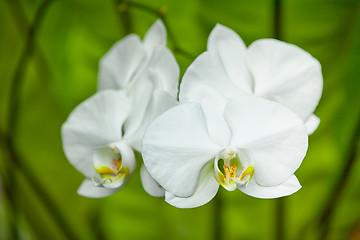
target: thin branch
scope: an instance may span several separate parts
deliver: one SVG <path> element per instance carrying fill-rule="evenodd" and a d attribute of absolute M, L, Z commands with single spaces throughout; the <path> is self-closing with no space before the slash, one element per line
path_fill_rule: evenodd
<path fill-rule="evenodd" d="M 278 240 L 284 240 L 285 238 L 285 213 L 286 199 L 284 198 L 278 198 L 280 199 L 276 199 L 275 206 L 276 210 L 275 231 L 275 239 Z M 274 8 L 273 13 L 274 13 L 273 17 L 274 23 L 273 21 L 274 38 L 279 39 L 277 40 L 282 40 L 282 4 L 281 0 L 274 0 Z"/>
<path fill-rule="evenodd" d="M 159 16 L 160 18 L 163 22 L 167 30 L 167 31 L 169 38 L 173 45 L 173 49 L 172 50 L 174 54 L 178 54 L 182 55 L 187 58 L 191 60 L 195 59 L 197 57 L 185 50 L 179 45 L 175 36 L 173 32 L 171 27 L 169 25 L 164 12 L 164 14 L 160 13 L 162 12 L 160 8 L 159 12 Z"/>
<path fill-rule="evenodd" d="M 222 240 L 224 235 L 222 231 L 224 227 L 223 224 L 223 200 L 221 194 L 221 189 L 220 188 L 217 194 L 214 199 L 214 203 L 213 208 L 214 210 L 213 215 L 214 219 L 213 234 L 213 239 L 216 240 Z"/>
<path fill-rule="evenodd" d="M 8 133 L 5 139 L 6 149 L 10 151 L 8 148 L 12 141 L 11 137 L 16 135 L 16 127 L 18 119 L 18 114 L 20 95 L 20 87 L 22 83 L 23 75 L 27 65 L 27 61 L 33 50 L 34 40 L 35 33 L 39 26 L 41 22 L 48 5 L 49 1 L 44 1 L 40 6 L 35 16 L 34 23 L 29 28 L 26 38 L 26 43 L 18 64 L 16 68 L 15 73 L 12 80 L 12 84 L 10 90 L 10 104 L 7 123 L 8 127 Z M 16 176 L 12 176 L 11 175 L 12 179 L 4 179 L 6 193 L 9 199 L 9 206 L 12 212 L 12 225 L 17 224 L 17 220 L 18 210 L 16 202 L 17 198 L 17 180 Z M 7 167 L 11 172 L 15 172 L 18 165 L 15 158 L 14 160 L 11 153 L 9 152 L 9 160 L 5 162 L 5 167 Z M 17 229 L 12 226 L 12 236 L 15 240 L 19 238 Z M 21 21 L 25 21 L 23 17 Z"/>
<path fill-rule="evenodd" d="M 125 28 L 125 34 L 129 34 L 132 32 L 133 26 L 132 20 L 130 14 L 128 10 L 128 4 L 126 1 L 118 0 L 114 0 L 113 3 L 114 1 L 115 8 L 118 14 L 120 22 L 122 23 L 123 27 L 124 30 Z"/>
<path fill-rule="evenodd" d="M 11 12 L 16 24 L 20 34 L 21 34 L 21 37 L 26 38 L 27 36 L 28 30 L 30 26 L 29 20 L 28 20 L 23 7 L 20 1 L 18 0 L 7 0 Z M 37 54 L 35 57 L 35 65 L 37 69 L 37 72 L 43 76 L 49 73 L 50 72 L 48 64 L 41 49 L 38 47 L 36 50 Z M 47 78 L 40 78 L 40 80 L 44 80 Z M 36 46 L 35 44 L 34 49 Z M 42 81 L 45 82 L 47 81 Z"/>
<path fill-rule="evenodd" d="M 9 229 L 10 229 L 8 237 L 10 239 L 16 240 L 19 239 L 18 224 L 18 210 L 16 202 L 17 198 L 16 197 L 17 188 L 16 176 L 16 172 L 12 171 L 10 177 L 9 171 L 6 171 L 6 169 L 12 169 L 16 170 L 12 163 L 13 162 L 4 161 L 3 164 L 5 165 L 0 165 L 0 178 L 2 190 L 3 190 L 5 203 L 8 207 L 6 213 L 6 217 L 9 224 Z M 5 135 L 0 130 L 0 137 L 1 149 L 4 150 L 0 153 L 4 159 L 9 159 L 5 148 L 6 144 Z M 12 187 L 15 186 L 15 188 Z"/>
<path fill-rule="evenodd" d="M 9 155 L 9 160 L 7 164 L 8 168 L 15 168 L 19 169 L 38 196 L 43 204 L 52 215 L 56 222 L 68 239 L 78 239 L 76 235 L 68 225 L 66 220 L 58 209 L 59 209 L 52 200 L 31 171 L 29 166 L 26 165 L 26 161 L 22 161 L 15 148 L 14 139 L 16 135 L 20 98 L 21 87 L 24 79 L 24 74 L 27 67 L 29 57 L 32 55 L 34 47 L 35 37 L 43 21 L 46 12 L 53 0 L 44 0 L 39 7 L 35 15 L 33 24 L 29 26 L 29 29 L 26 38 L 26 43 L 13 77 L 10 92 L 10 104 L 8 118 L 8 133 L 5 132 L 2 143 Z M 12 193 L 17 191 L 13 191 L 16 186 L 13 179 L 11 183 Z M 14 202 L 14 199 L 10 200 Z"/>
<path fill-rule="evenodd" d="M 282 17 L 282 4 L 281 0 L 274 0 L 274 38 L 279 39 L 277 40 L 282 40 L 282 21 L 281 23 Z"/>
<path fill-rule="evenodd" d="M 275 239 L 278 240 L 284 240 L 285 238 L 285 233 L 284 229 L 286 229 L 285 224 L 285 209 L 286 203 L 285 198 L 281 197 L 283 198 L 276 199 L 276 203 L 275 201 L 276 207 L 275 205 L 276 210 L 275 229 Z"/>
<path fill-rule="evenodd" d="M 154 15 L 162 20 L 167 30 L 168 35 L 171 42 L 173 46 L 172 50 L 174 54 L 180 54 L 187 58 L 191 60 L 195 59 L 195 56 L 185 50 L 179 45 L 171 27 L 169 25 L 166 17 L 167 11 L 167 7 L 162 7 L 158 9 L 155 9 L 149 6 L 145 5 L 144 4 L 132 1 L 122 1 L 123 6 L 136 8 L 144 11 Z"/>
<path fill-rule="evenodd" d="M 178 49 L 175 45 L 172 50 L 172 51 L 175 55 L 178 54 L 179 54 L 189 59 L 190 60 L 192 60 L 196 58 L 197 57 L 188 52 L 183 50 L 184 49 L 179 48 Z"/>
<path fill-rule="evenodd" d="M 34 46 L 34 40 L 38 30 L 41 24 L 46 11 L 48 7 L 53 0 L 45 0 L 40 6 L 35 16 L 34 22 L 29 28 L 26 40 L 25 46 L 14 74 L 10 91 L 10 103 L 11 105 L 9 110 L 8 121 L 8 126 L 9 134 L 15 135 L 16 127 L 18 119 L 17 115 L 18 115 L 19 104 L 20 98 L 20 90 L 19 90 L 23 80 L 23 76 L 26 68 L 27 67 L 28 57 L 32 54 Z"/>
<path fill-rule="evenodd" d="M 27 29 L 29 28 L 29 23 L 26 16 L 23 8 L 19 0 L 7 0 L 7 2 L 14 18 L 16 24 L 21 34 L 26 33 Z M 23 37 L 25 37 L 24 35 Z"/>
<path fill-rule="evenodd" d="M 61 212 L 58 207 L 53 200 L 47 193 L 47 191 L 43 188 L 41 184 L 30 170 L 31 168 L 27 165 L 27 161 L 22 160 L 18 154 L 14 146 L 12 139 L 7 135 L 6 144 L 6 148 L 10 157 L 11 161 L 21 172 L 25 176 L 26 182 L 30 185 L 37 195 L 42 203 L 46 208 L 49 212 L 60 228 L 63 232 L 67 239 L 78 239 L 75 232 L 71 228 L 68 223 L 68 222 Z"/>
<path fill-rule="evenodd" d="M 351 169 L 355 162 L 357 155 L 357 151 L 360 138 L 360 120 L 356 127 L 353 135 L 351 138 L 350 143 L 348 148 L 346 160 L 344 168 L 337 182 L 335 183 L 332 191 L 327 199 L 329 200 L 325 205 L 323 212 L 320 218 L 319 226 L 322 231 L 319 239 L 323 240 L 327 239 L 330 228 L 330 225 L 337 205 L 339 201 L 340 197 L 346 186 L 349 178 Z"/>
<path fill-rule="evenodd" d="M 97 205 L 90 216 L 90 224 L 92 231 L 92 233 L 96 240 L 97 239 L 106 240 L 108 239 L 103 228 L 101 216 L 102 209 Z"/>
<path fill-rule="evenodd" d="M 158 14 L 160 18 L 163 22 L 167 30 L 167 33 L 171 42 L 173 43 L 174 49 L 177 49 L 178 53 L 184 52 L 184 50 L 180 48 L 176 38 L 173 32 L 168 23 L 166 15 L 165 16 L 166 11 L 160 11 L 159 9 L 159 14 Z M 188 52 L 187 54 L 189 54 Z M 191 57 L 191 54 L 190 55 Z"/>
<path fill-rule="evenodd" d="M 159 11 L 149 6 L 145 5 L 141 3 L 139 3 L 132 1 L 121 1 L 124 3 L 128 4 L 128 6 L 137 8 L 138 9 L 148 12 L 155 15 L 159 17 Z"/>

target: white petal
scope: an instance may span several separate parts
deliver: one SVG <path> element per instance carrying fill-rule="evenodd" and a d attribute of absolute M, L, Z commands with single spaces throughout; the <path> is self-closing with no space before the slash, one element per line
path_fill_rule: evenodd
<path fill-rule="evenodd" d="M 179 67 L 173 55 L 166 47 L 158 46 L 154 51 L 148 60 L 148 64 L 143 71 L 143 73 L 138 75 L 134 81 L 134 83 L 129 91 L 129 96 L 132 100 L 133 109 L 125 126 L 125 137 L 127 138 L 135 134 L 139 127 L 141 127 L 141 123 L 146 116 L 146 110 L 149 106 L 154 90 L 162 90 L 168 93 L 175 99 L 177 98 L 179 75 Z M 140 145 L 137 143 L 137 150 Z M 174 102 L 170 100 L 170 104 Z M 162 105 L 168 105 L 167 103 Z"/>
<path fill-rule="evenodd" d="M 118 142 L 114 144 L 117 149 L 119 149 L 121 156 L 122 162 L 122 166 L 125 167 L 129 168 L 131 174 L 133 173 L 136 167 L 136 159 L 134 153 L 134 152 L 130 146 L 123 142 Z"/>
<path fill-rule="evenodd" d="M 100 61 L 98 81 L 98 90 L 111 89 L 121 89 L 126 88 L 130 85 L 133 78 L 136 73 L 142 64 L 144 60 L 146 53 L 144 48 L 138 36 L 134 34 L 130 34 L 123 39 L 117 42 Z"/>
<path fill-rule="evenodd" d="M 213 88 L 221 94 L 228 99 L 230 99 L 242 93 L 241 92 L 228 76 L 218 55 L 217 51 L 208 51 L 201 54 L 189 67 L 185 73 L 180 86 L 180 93 L 179 97 L 181 102 L 190 101 L 194 98 L 196 99 L 198 94 L 201 93 L 201 88 L 198 86 L 207 86 Z"/>
<path fill-rule="evenodd" d="M 146 48 L 150 51 L 156 47 L 157 46 L 161 45 L 165 46 L 167 41 L 166 36 L 166 29 L 163 23 L 159 18 L 150 28 L 147 32 L 144 37 L 144 44 Z"/>
<path fill-rule="evenodd" d="M 167 111 L 152 122 L 149 126 L 144 136 L 142 149 L 144 162 L 146 167 L 153 178 L 168 191 L 175 195 L 182 197 L 188 197 L 194 193 L 197 183 L 201 168 L 209 161 L 220 151 L 220 147 L 211 141 L 208 135 L 206 127 L 206 120 L 199 104 L 193 103 L 189 103 L 177 106 Z"/>
<path fill-rule="evenodd" d="M 161 114 L 173 107 L 177 105 L 176 97 L 171 96 L 167 93 L 163 91 L 155 90 L 153 93 L 149 103 L 146 108 L 146 111 L 143 118 L 142 122 L 137 129 L 132 135 L 125 135 L 127 142 L 134 148 L 141 153 L 141 146 L 143 137 L 146 130 L 149 124 L 156 118 Z"/>
<path fill-rule="evenodd" d="M 298 191 L 301 187 L 301 186 L 298 180 L 295 175 L 292 175 L 291 177 L 284 182 L 278 185 L 269 187 L 262 186 L 257 183 L 254 179 L 250 182 L 246 188 L 239 188 L 242 192 L 248 195 L 258 198 L 270 199 L 271 198 L 277 198 L 290 195 Z"/>
<path fill-rule="evenodd" d="M 281 103 L 287 106 L 295 112 L 305 121 L 312 114 L 316 107 L 321 96 L 323 83 L 320 63 L 308 53 L 296 46 L 273 39 L 262 39 L 254 42 L 249 48 L 247 54 L 247 64 L 255 79 L 255 87 L 254 89 L 255 95 L 264 97 Z"/>
<path fill-rule="evenodd" d="M 181 208 L 193 208 L 201 206 L 207 203 L 214 198 L 218 190 L 219 186 L 214 177 L 214 173 L 213 162 L 211 161 L 205 165 L 202 169 L 198 180 L 198 184 L 195 191 L 191 196 L 186 198 L 178 197 L 168 192 L 165 193 L 165 200 L 170 204 L 176 207 Z"/>
<path fill-rule="evenodd" d="M 245 92 L 249 94 L 252 93 L 253 87 L 253 81 L 245 63 L 246 46 L 240 37 L 232 30 L 222 25 L 217 24 L 210 34 L 208 41 L 208 50 L 216 50 L 218 53 L 224 68 L 229 77 L 241 91 Z M 218 81 L 222 81 L 220 78 Z"/>
<path fill-rule="evenodd" d="M 115 193 L 121 189 L 121 187 L 119 188 L 114 188 L 112 189 L 103 187 L 99 187 L 95 186 L 93 182 L 91 180 L 85 179 L 80 186 L 77 191 L 78 194 L 85 197 L 93 198 L 97 198 L 106 197 Z"/>
<path fill-rule="evenodd" d="M 124 137 L 127 138 L 135 133 L 135 132 L 139 127 L 144 118 L 145 112 L 150 100 L 154 89 L 154 85 L 147 74 L 143 74 L 137 78 L 134 84 L 130 90 L 128 96 L 131 100 L 132 107 L 127 120 L 124 127 Z"/>
<path fill-rule="evenodd" d="M 231 138 L 231 132 L 223 117 L 223 110 L 211 96 L 207 96 L 202 99 L 201 104 L 203 110 L 206 118 L 207 126 L 209 135 L 214 142 L 223 147 L 224 147 L 228 146 Z"/>
<path fill-rule="evenodd" d="M 233 50 L 239 53 L 243 55 L 246 50 L 246 47 L 243 41 L 239 36 L 237 33 L 236 33 L 231 29 L 220 24 L 217 24 L 211 32 L 208 39 L 208 43 L 207 46 L 208 50 L 217 50 L 219 46 L 219 45 L 223 45 L 227 44 L 233 48 L 235 49 Z"/>
<path fill-rule="evenodd" d="M 153 82 L 155 86 L 155 89 L 163 90 L 167 92 L 176 99 L 177 97 L 180 70 L 175 58 L 171 51 L 167 48 L 163 46 L 158 46 L 155 50 L 149 65 L 148 72 L 150 78 Z"/>
<path fill-rule="evenodd" d="M 206 85 L 193 86 L 195 87 L 190 90 L 196 92 L 189 101 L 194 102 L 200 103 L 206 119 L 206 122 L 209 135 L 214 142 L 223 147 L 228 146 L 231 136 L 231 132 L 224 118 L 223 117 L 223 113 L 226 106 L 228 100 L 221 94 L 216 90 Z"/>
<path fill-rule="evenodd" d="M 93 166 L 92 158 L 93 152 L 96 148 L 107 145 L 114 142 L 120 141 L 122 137 L 121 134 L 122 125 L 128 115 L 130 104 L 124 92 L 112 90 L 105 90 L 97 93 L 77 106 L 70 115 L 62 127 L 62 138 L 65 155 L 73 166 L 87 177 L 91 178 L 95 173 Z"/>
<path fill-rule="evenodd" d="M 255 164 L 255 178 L 258 183 L 264 186 L 273 186 L 282 183 L 292 175 L 300 165 L 307 151 L 308 138 L 306 129 L 301 119 L 293 112 L 280 104 L 260 98 L 249 96 L 240 96 L 230 101 L 224 113 L 225 118 L 233 134 L 231 143 L 246 152 Z"/>
<path fill-rule="evenodd" d="M 312 114 L 307 120 L 305 123 L 305 125 L 309 135 L 310 135 L 316 130 L 320 123 L 320 120 L 316 115 Z"/>
<path fill-rule="evenodd" d="M 142 165 L 140 170 L 141 178 L 142 185 L 146 192 L 152 196 L 159 197 L 161 197 L 165 195 L 165 191 L 151 176 L 144 165 Z"/>

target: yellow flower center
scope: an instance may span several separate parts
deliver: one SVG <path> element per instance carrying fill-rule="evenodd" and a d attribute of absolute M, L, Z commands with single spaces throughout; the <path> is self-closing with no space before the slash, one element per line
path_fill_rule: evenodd
<path fill-rule="evenodd" d="M 237 188 L 241 188 L 246 187 L 251 180 L 254 174 L 254 164 L 249 160 L 247 156 L 243 154 L 244 159 L 242 162 L 240 159 L 239 153 L 235 150 L 232 147 L 223 151 L 215 160 L 215 178 L 219 184 L 229 191 L 233 191 Z"/>
<path fill-rule="evenodd" d="M 106 187 L 117 187 L 119 184 L 124 182 L 130 174 L 129 168 L 122 166 L 122 162 L 121 155 L 118 149 L 114 147 L 106 148 L 99 149 L 97 155 L 96 162 L 94 162 L 94 168 L 96 172 L 100 175 L 100 177 L 96 176 L 92 176 L 92 180 L 95 186 L 99 186 L 103 185 Z"/>

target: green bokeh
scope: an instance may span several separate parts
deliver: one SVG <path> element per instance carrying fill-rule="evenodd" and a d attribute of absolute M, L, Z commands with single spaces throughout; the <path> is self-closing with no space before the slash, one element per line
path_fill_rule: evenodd
<path fill-rule="evenodd" d="M 230 192 L 221 189 L 223 226 L 215 226 L 213 217 L 217 207 L 214 201 L 195 209 L 177 209 L 164 202 L 162 198 L 153 198 L 142 190 L 138 168 L 127 185 L 120 192 L 103 199 L 89 199 L 77 195 L 76 191 L 84 177 L 67 162 L 62 149 L 60 130 L 62 124 L 75 106 L 95 93 L 99 59 L 109 50 L 112 45 L 126 34 L 118 6 L 112 0 L 54 0 L 45 13 L 43 22 L 37 34 L 33 53 L 24 72 L 23 84 L 17 87 L 21 89 L 20 96 L 19 122 L 13 136 L 16 149 L 31 171 L 80 239 L 213 239 L 214 228 L 222 229 L 225 239 L 275 239 L 276 214 L 275 205 L 276 200 L 264 200 L 252 198 L 238 191 Z M 309 150 L 304 162 L 296 173 L 303 187 L 300 191 L 286 199 L 285 233 L 288 239 L 316 239 L 319 231 L 317 221 L 329 196 L 344 167 L 350 142 L 360 115 L 360 3 L 356 0 L 283 0 L 283 40 L 297 45 L 309 52 L 322 63 L 324 82 L 323 96 L 315 113 L 320 117 L 321 123 L 317 131 L 309 137 Z M 170 0 L 137 1 L 154 9 L 167 8 L 166 19 L 179 47 L 195 56 L 205 50 L 208 35 L 217 22 L 234 29 L 248 45 L 257 39 L 273 37 L 273 2 L 262 0 L 245 1 L 235 0 Z M 10 88 L 15 71 L 25 45 L 27 29 L 42 1 L 38 0 L 0 0 L 0 130 L 5 134 L 8 130 L 7 120 L 10 104 Z M 21 171 L 6 168 L 6 149 L 1 147 L 1 173 L 5 172 L 14 179 L 19 232 L 21 239 L 66 239 L 61 229 Z M 347 184 L 336 207 L 328 239 L 359 239 L 360 222 L 360 165 L 357 161 L 352 167 Z M 142 36 L 157 18 L 155 14 L 140 8 L 131 7 L 127 10 L 131 20 L 132 31 Z M 5 194 L 0 184 L 0 239 L 8 239 L 10 235 L 8 216 L 12 214 Z M 182 74 L 194 59 L 176 53 Z M 173 47 L 175 43 L 169 40 L 169 46 Z"/>

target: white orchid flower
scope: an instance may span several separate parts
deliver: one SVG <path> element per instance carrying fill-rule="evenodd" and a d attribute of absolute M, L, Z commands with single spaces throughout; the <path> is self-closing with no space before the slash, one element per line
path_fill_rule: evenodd
<path fill-rule="evenodd" d="M 146 33 L 142 42 L 137 34 L 130 34 L 115 44 L 101 60 L 100 63 L 98 85 L 98 90 L 115 89 L 119 89 L 127 91 L 129 97 L 136 106 L 137 111 L 132 111 L 126 124 L 128 125 L 128 135 L 132 135 L 136 130 L 146 111 L 147 106 L 151 99 L 154 90 L 160 90 L 165 92 L 175 99 L 177 98 L 179 74 L 179 67 L 172 53 L 166 46 L 166 30 L 162 20 L 157 20 Z M 141 151 L 141 139 L 137 138 L 134 142 L 136 150 Z"/>
<path fill-rule="evenodd" d="M 128 96 L 135 102 L 137 110 L 131 113 L 127 122 L 128 127 L 128 131 L 127 135 L 132 135 L 134 139 L 129 139 L 132 143 L 136 150 L 141 152 L 141 142 L 142 138 L 141 134 L 133 135 L 142 117 L 145 112 L 152 95 L 153 89 L 160 89 L 166 92 L 176 99 L 178 90 L 179 67 L 171 51 L 166 47 L 167 39 L 166 28 L 161 20 L 157 20 L 145 35 L 142 42 L 137 34 L 130 34 L 126 37 L 115 44 L 107 54 L 101 59 L 100 64 L 98 87 L 99 90 L 110 89 L 124 89 L 128 92 Z M 153 180 L 144 167 L 142 167 L 141 177 L 144 188 L 150 195 L 157 196 L 163 196 L 164 194 L 159 195 L 158 189 L 158 184 Z"/>
<path fill-rule="evenodd" d="M 264 39 L 258 40 L 253 43 L 247 48 L 242 40 L 233 30 L 218 24 L 212 31 L 209 37 L 207 51 L 199 56 L 191 65 L 186 72 L 182 81 L 180 92 L 180 101 L 193 101 L 201 90 L 203 86 L 209 86 L 215 89 L 228 99 L 241 95 L 253 95 L 281 103 L 289 108 L 297 114 L 304 121 L 310 135 L 316 129 L 320 121 L 313 113 L 321 97 L 323 80 L 322 79 L 321 67 L 318 61 L 305 51 L 294 45 L 273 39 Z"/>
<path fill-rule="evenodd" d="M 152 82 L 151 79 L 156 77 L 157 83 L 161 84 L 162 89 L 171 95 L 176 96 L 177 92 L 179 72 L 179 68 L 172 53 L 166 46 L 167 40 L 166 28 L 160 18 L 152 25 L 145 35 L 142 42 L 137 34 L 129 34 L 123 39 L 117 42 L 100 61 L 98 81 L 98 90 L 113 89 L 121 89 L 126 90 L 139 88 L 140 94 L 149 89 L 146 87 Z M 140 83 L 142 87 L 139 87 Z"/>
<path fill-rule="evenodd" d="M 219 94 L 215 90 L 205 87 L 197 102 L 180 104 L 161 115 L 150 124 L 143 139 L 143 157 L 145 165 L 151 176 L 166 190 L 165 200 L 172 205 L 181 208 L 190 208 L 200 206 L 211 200 L 216 194 L 220 185 L 230 191 L 238 189 L 248 195 L 260 198 L 276 198 L 292 194 L 301 188 L 299 183 L 294 173 L 301 163 L 307 151 L 307 132 L 302 120 L 293 112 L 286 107 L 278 103 L 253 96 L 239 96 L 230 100 L 221 97 L 213 98 L 211 94 Z M 222 110 L 222 103 L 227 106 Z"/>
<path fill-rule="evenodd" d="M 104 197 L 114 193 L 123 187 L 135 169 L 136 165 L 134 150 L 141 152 L 141 142 L 145 131 L 149 123 L 156 117 L 176 104 L 179 69 L 178 65 L 173 55 L 166 47 L 166 33 L 163 23 L 159 20 L 149 29 L 142 44 L 136 34 L 131 34 L 116 44 L 101 61 L 99 75 L 99 92 L 76 107 L 62 127 L 62 135 L 64 152 L 71 164 L 86 177 L 78 190 L 79 194 L 88 197 Z M 145 189 L 153 195 L 158 195 L 158 184 L 148 181 Z"/>

